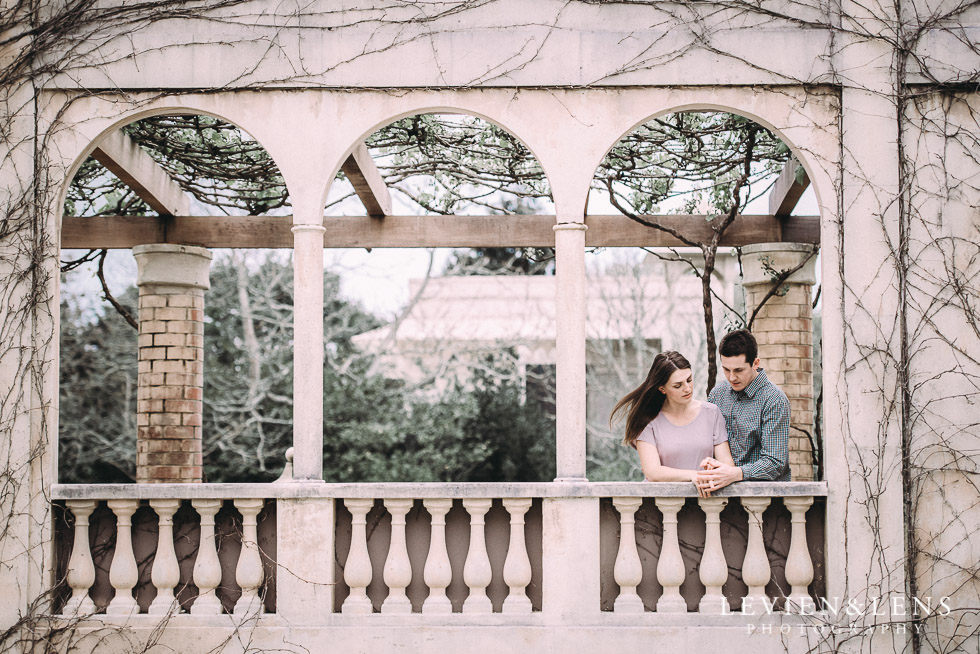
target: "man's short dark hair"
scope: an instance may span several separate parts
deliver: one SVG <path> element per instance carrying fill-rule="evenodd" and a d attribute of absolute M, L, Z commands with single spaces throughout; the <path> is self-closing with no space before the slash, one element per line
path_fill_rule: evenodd
<path fill-rule="evenodd" d="M 745 356 L 746 363 L 750 364 L 757 359 L 758 353 L 758 346 L 755 338 L 748 330 L 740 329 L 728 333 L 722 339 L 720 343 L 719 350 L 721 356 L 731 357 L 741 355 Z"/>

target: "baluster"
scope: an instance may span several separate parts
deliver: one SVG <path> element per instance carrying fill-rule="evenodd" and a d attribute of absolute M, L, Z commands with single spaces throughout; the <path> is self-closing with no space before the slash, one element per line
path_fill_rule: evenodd
<path fill-rule="evenodd" d="M 510 515 L 510 541 L 503 571 L 503 577 L 510 590 L 503 603 L 502 613 L 532 613 L 532 604 L 526 593 L 526 587 L 531 582 L 532 571 L 525 540 L 525 515 L 532 503 L 531 498 L 503 499 L 503 505 Z"/>
<path fill-rule="evenodd" d="M 463 499 L 463 505 L 470 516 L 470 542 L 464 566 L 464 581 L 469 589 L 469 594 L 463 605 L 463 612 L 473 614 L 487 614 L 492 613 L 492 604 L 487 594 L 486 589 L 492 578 L 492 572 L 486 547 L 484 523 L 485 515 L 493 504 L 491 499 Z"/>
<path fill-rule="evenodd" d="M 813 497 L 785 497 L 783 501 L 786 506 L 791 512 L 792 518 L 791 541 L 786 563 L 785 573 L 787 582 L 791 585 L 791 590 L 786 607 L 788 611 L 794 608 L 799 611 L 812 604 L 808 589 L 809 584 L 813 581 L 814 571 L 807 544 L 806 533 L 806 512 L 813 503 Z"/>
<path fill-rule="evenodd" d="M 655 499 L 656 504 L 663 514 L 663 539 L 660 556 L 657 567 L 657 577 L 659 582 L 663 587 L 663 593 L 656 606 L 657 612 L 672 613 L 687 613 L 687 605 L 680 593 L 679 589 L 685 578 L 686 569 L 680 552 L 677 528 L 677 514 L 684 504 L 684 498 L 670 498 L 660 497 Z"/>
<path fill-rule="evenodd" d="M 742 497 L 741 502 L 748 515 L 748 544 L 742 568 L 742 578 L 749 590 L 743 599 L 742 613 L 753 614 L 764 608 L 770 602 L 765 593 L 765 589 L 771 578 L 771 570 L 763 539 L 763 513 L 770 503 L 770 497 Z"/>
<path fill-rule="evenodd" d="M 423 578 L 430 591 L 423 604 L 422 610 L 423 614 L 450 614 L 452 610 L 452 605 L 446 594 L 446 590 L 452 579 L 452 572 L 445 538 L 446 524 L 446 515 L 452 507 L 452 499 L 427 499 L 422 502 L 431 516 L 430 545 L 423 573 Z"/>
<path fill-rule="evenodd" d="M 720 537 L 720 514 L 728 502 L 727 498 L 710 497 L 708 498 L 699 498 L 698 502 L 705 514 L 706 532 L 705 545 L 699 569 L 700 580 L 707 590 L 699 603 L 699 613 L 729 613 L 729 603 L 721 591 L 728 578 L 728 568 Z"/>
<path fill-rule="evenodd" d="M 612 502 L 620 515 L 620 541 L 614 568 L 614 577 L 621 590 L 615 601 L 614 610 L 620 613 L 644 613 L 644 605 L 637 592 L 637 587 L 642 580 L 642 569 L 635 536 L 635 513 L 642 504 L 642 499 L 637 497 L 615 497 Z"/>
<path fill-rule="evenodd" d="M 413 499 L 387 499 L 383 502 L 391 515 L 391 536 L 388 554 L 383 570 L 383 578 L 389 589 L 389 594 L 383 603 L 381 609 L 382 613 L 407 614 L 412 613 L 412 605 L 406 594 L 406 588 L 411 583 L 412 573 L 406 539 L 406 515 L 413 505 Z"/>
<path fill-rule="evenodd" d="M 158 593 L 148 608 L 148 614 L 163 615 L 172 611 L 179 612 L 179 606 L 174 608 L 175 600 L 174 589 L 179 582 L 179 567 L 175 552 L 173 534 L 173 517 L 180 506 L 180 500 L 170 499 L 154 499 L 149 501 L 150 506 L 158 515 L 158 542 L 153 564 L 151 570 L 151 580 Z"/>
<path fill-rule="evenodd" d="M 106 502 L 108 506 L 117 517 L 115 549 L 109 572 L 110 583 L 115 590 L 115 595 L 105 610 L 107 615 L 129 615 L 140 612 L 132 591 L 138 582 L 138 570 L 132 546 L 132 529 L 131 518 L 139 506 L 139 500 L 131 499 L 117 499 Z"/>
<path fill-rule="evenodd" d="M 254 615 L 263 611 L 262 601 L 259 594 L 264 578 L 264 572 L 257 542 L 257 516 L 264 506 L 264 499 L 239 499 L 234 501 L 234 505 L 242 515 L 242 546 L 239 560 L 236 569 L 236 581 L 242 590 L 242 594 L 234 608 L 234 615 Z"/>
<path fill-rule="evenodd" d="M 219 499 L 192 499 L 192 505 L 200 516 L 200 540 L 197 556 L 193 570 L 193 580 L 198 589 L 198 594 L 189 612 L 196 615 L 218 615 L 222 613 L 222 605 L 216 594 L 216 589 L 221 581 L 221 570 L 215 540 L 215 516 L 222 506 L 223 501 Z"/>
<path fill-rule="evenodd" d="M 348 557 L 344 569 L 344 579 L 350 589 L 350 593 L 343 604 L 342 612 L 346 614 L 370 614 L 373 610 L 373 605 L 366 592 L 368 586 L 371 582 L 373 574 L 371 561 L 368 553 L 366 531 L 366 516 L 373 506 L 374 501 L 370 499 L 345 499 L 344 504 L 351 513 L 352 521 L 351 543 Z"/>
<path fill-rule="evenodd" d="M 89 518 L 99 503 L 95 500 L 68 500 L 66 505 L 76 519 L 72 552 L 68 563 L 67 582 L 72 591 L 72 595 L 64 606 L 63 615 L 92 614 L 97 609 L 88 593 L 95 580 L 95 570 L 89 544 Z"/>

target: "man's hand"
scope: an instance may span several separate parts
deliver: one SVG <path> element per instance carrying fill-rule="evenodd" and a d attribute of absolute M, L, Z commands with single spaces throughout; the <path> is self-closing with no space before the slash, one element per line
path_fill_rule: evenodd
<path fill-rule="evenodd" d="M 710 493 L 718 490 L 730 484 L 743 480 L 742 471 L 740 467 L 727 465 L 712 457 L 707 457 L 700 464 L 701 470 L 697 472 L 696 483 L 700 491 Z"/>

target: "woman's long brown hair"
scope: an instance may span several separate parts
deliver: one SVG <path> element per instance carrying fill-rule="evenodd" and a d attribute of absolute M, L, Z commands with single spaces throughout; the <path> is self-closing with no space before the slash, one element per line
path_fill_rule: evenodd
<path fill-rule="evenodd" d="M 685 357 L 676 351 L 666 351 L 660 353 L 655 357 L 647 376 L 643 383 L 620 400 L 613 409 L 610 418 L 610 424 L 622 413 L 626 413 L 626 428 L 623 443 L 635 448 L 635 442 L 647 424 L 657 416 L 662 408 L 666 398 L 659 388 L 667 383 L 670 377 L 676 370 L 691 369 L 691 365 Z"/>

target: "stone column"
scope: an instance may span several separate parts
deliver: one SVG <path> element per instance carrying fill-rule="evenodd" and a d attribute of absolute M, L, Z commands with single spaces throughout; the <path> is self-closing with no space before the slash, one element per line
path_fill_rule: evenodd
<path fill-rule="evenodd" d="M 168 244 L 151 244 L 133 247 L 133 252 L 138 268 L 137 285 L 139 289 L 139 350 L 137 424 L 137 481 L 151 483 L 202 482 L 202 427 L 204 291 L 209 288 L 209 269 L 212 256 L 206 248 Z"/>
<path fill-rule="evenodd" d="M 323 481 L 323 398 L 324 350 L 323 257 L 324 235 L 322 208 L 318 205 L 317 211 L 304 211 L 295 206 L 294 220 L 299 221 L 304 215 L 309 222 L 297 222 L 292 228 L 294 239 L 293 263 L 294 269 L 294 300 L 293 449 L 293 481 Z"/>
<path fill-rule="evenodd" d="M 585 236 L 586 225 L 581 222 L 561 222 L 554 226 L 555 235 L 557 312 L 556 343 L 556 383 L 557 481 L 584 480 L 586 476 L 586 356 Z"/>
<path fill-rule="evenodd" d="M 793 243 L 764 243 L 747 246 L 742 249 L 743 283 L 746 294 L 746 310 L 749 316 L 773 286 L 775 280 L 784 272 L 803 264 L 801 268 L 791 275 L 765 304 L 756 316 L 752 329 L 759 346 L 759 356 L 768 378 L 785 392 L 791 402 L 791 423 L 789 447 L 791 474 L 794 481 L 814 480 L 813 457 L 810 442 L 803 430 L 812 434 L 814 413 L 812 328 L 812 287 L 815 282 L 815 256 L 812 245 Z"/>

